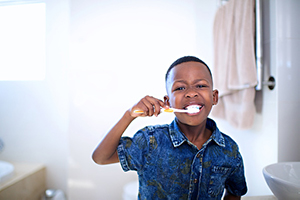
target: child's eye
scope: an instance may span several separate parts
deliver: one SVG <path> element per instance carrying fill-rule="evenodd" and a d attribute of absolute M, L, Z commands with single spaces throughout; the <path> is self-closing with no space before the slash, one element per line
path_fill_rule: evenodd
<path fill-rule="evenodd" d="M 208 87 L 206 85 L 201 84 L 199 85 L 195 86 L 198 88 Z"/>
<path fill-rule="evenodd" d="M 174 91 L 182 90 L 186 89 L 183 87 L 177 87 L 177 89 L 176 87 Z"/>

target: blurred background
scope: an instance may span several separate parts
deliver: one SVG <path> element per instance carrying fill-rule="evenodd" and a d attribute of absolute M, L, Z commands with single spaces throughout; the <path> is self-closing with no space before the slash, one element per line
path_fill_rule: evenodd
<path fill-rule="evenodd" d="M 213 24 L 215 14 L 222 1 L 217 0 L 153 0 L 149 1 L 127 0 L 46 0 L 44 1 L 20 1 L 0 6 L 0 14 L 11 6 L 32 4 L 30 8 L 21 7 L 25 12 L 24 16 L 18 16 L 15 23 L 23 19 L 26 26 L 13 30 L 14 34 L 2 35 L 1 42 L 8 46 L 0 48 L 3 52 L 7 52 L 8 47 L 12 47 L 10 57 L 4 55 L 0 62 L 0 137 L 6 146 L 0 155 L 0 159 L 13 162 L 42 163 L 46 166 L 46 184 L 48 188 L 62 189 L 70 200 L 95 199 L 122 199 L 123 186 L 127 183 L 138 179 L 134 172 L 124 173 L 119 164 L 100 166 L 92 162 L 91 155 L 94 149 L 108 131 L 119 119 L 126 110 L 147 94 L 161 99 L 166 94 L 164 80 L 165 73 L 170 64 L 178 58 L 187 55 L 193 55 L 202 59 L 213 69 Z M 284 18 L 284 13 L 290 12 L 294 1 L 266 0 L 264 4 L 264 35 L 265 63 L 280 85 L 271 91 L 265 86 L 261 92 L 257 92 L 256 105 L 258 109 L 253 127 L 248 130 L 237 130 L 221 119 L 216 119 L 219 129 L 234 138 L 239 145 L 245 163 L 246 177 L 249 189 L 247 196 L 259 196 L 272 194 L 265 182 L 262 173 L 262 167 L 280 161 L 299 160 L 297 145 L 300 141 L 299 137 L 294 134 L 300 127 L 295 122 L 300 120 L 295 112 L 299 107 L 299 92 L 294 90 L 291 82 L 295 83 L 299 69 L 293 67 L 295 62 L 299 63 L 299 36 L 291 41 L 291 37 L 285 41 L 285 33 L 279 30 L 290 30 L 285 20 L 296 20 Z M 125 134 L 130 136 L 145 125 L 170 123 L 175 117 L 171 114 L 162 114 L 156 118 L 140 118 L 134 121 Z M 30 12 L 36 21 L 23 17 Z M 287 98 L 287 92 L 293 90 L 293 99 Z M 4 19 L 1 14 L 0 23 L 4 27 Z M 288 47 L 277 47 L 286 42 Z M 284 148 L 290 140 L 290 149 Z M 290 52 L 283 55 L 281 51 Z M 299 32 L 299 22 L 296 28 Z"/>

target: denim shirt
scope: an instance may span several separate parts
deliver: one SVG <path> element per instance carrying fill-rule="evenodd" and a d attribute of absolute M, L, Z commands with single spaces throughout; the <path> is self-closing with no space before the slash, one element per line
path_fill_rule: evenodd
<path fill-rule="evenodd" d="M 200 150 L 196 146 L 192 144 L 180 130 L 175 119 L 170 125 L 164 125 L 148 126 L 138 131 L 132 138 L 126 137 L 121 138 L 117 151 L 121 165 L 124 171 L 133 170 L 137 171 L 139 178 L 139 190 L 138 199 L 145 199 L 221 199 L 225 188 L 233 195 L 242 196 L 247 192 L 247 188 L 244 175 L 244 170 L 243 161 L 238 149 L 237 144 L 228 136 L 220 132 L 213 120 L 207 119 L 206 127 L 213 131 L 210 139 L 204 144 Z"/>

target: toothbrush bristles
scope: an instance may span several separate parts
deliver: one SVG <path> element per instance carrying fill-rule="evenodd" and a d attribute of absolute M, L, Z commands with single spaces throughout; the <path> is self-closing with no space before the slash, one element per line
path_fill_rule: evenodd
<path fill-rule="evenodd" d="M 190 106 L 187 108 L 189 114 L 190 113 L 195 113 L 199 112 L 200 108 L 200 106 Z"/>

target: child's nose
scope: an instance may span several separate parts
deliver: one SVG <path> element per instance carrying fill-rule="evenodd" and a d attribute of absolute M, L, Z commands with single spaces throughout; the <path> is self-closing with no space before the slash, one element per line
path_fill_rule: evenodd
<path fill-rule="evenodd" d="M 194 90 L 191 88 L 189 88 L 186 93 L 186 97 L 191 98 L 197 97 L 198 95 L 198 93 Z"/>

